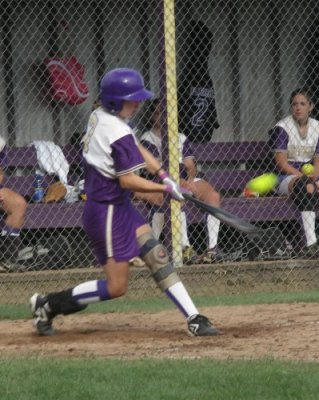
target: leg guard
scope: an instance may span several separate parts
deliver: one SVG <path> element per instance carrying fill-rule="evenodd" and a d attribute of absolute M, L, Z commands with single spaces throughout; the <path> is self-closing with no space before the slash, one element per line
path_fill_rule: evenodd
<path fill-rule="evenodd" d="M 297 207 L 299 211 L 314 211 L 317 205 L 318 201 L 318 195 L 315 184 L 312 180 L 305 176 L 295 181 L 292 192 L 292 198 Z M 307 185 L 309 184 L 313 185 L 314 189 L 313 193 L 307 193 Z"/>
<path fill-rule="evenodd" d="M 169 288 L 176 283 L 181 281 L 178 276 L 174 271 L 172 263 L 170 261 L 165 247 L 157 240 L 156 240 L 151 232 L 142 235 L 138 238 L 138 242 L 141 251 L 140 256 L 151 270 L 153 278 L 158 285 L 162 291 L 164 291 Z"/>
<path fill-rule="evenodd" d="M 66 315 L 75 313 L 84 310 L 88 305 L 82 305 L 77 302 L 72 296 L 72 289 L 68 289 L 61 292 L 48 294 L 47 297 L 49 306 L 54 317 L 55 316 L 61 314 Z"/>

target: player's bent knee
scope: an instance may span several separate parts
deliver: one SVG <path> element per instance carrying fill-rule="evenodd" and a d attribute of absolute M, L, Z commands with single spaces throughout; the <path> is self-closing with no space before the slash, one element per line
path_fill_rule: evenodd
<path fill-rule="evenodd" d="M 16 208 L 21 212 L 19 213 L 25 214 L 27 207 L 27 202 L 22 198 L 21 200 L 20 198 Z"/>
<path fill-rule="evenodd" d="M 127 292 L 128 286 L 127 284 L 123 285 L 114 285 L 108 284 L 108 290 L 109 294 L 112 299 L 117 298 L 122 296 Z"/>
<path fill-rule="evenodd" d="M 176 283 L 180 281 L 179 277 L 175 272 L 172 264 L 169 259 L 166 248 L 156 239 L 151 232 L 142 234 L 138 239 L 138 241 L 140 248 L 140 256 L 144 261 L 151 271 L 154 279 L 160 288 L 164 291 Z"/>
<path fill-rule="evenodd" d="M 314 211 L 317 205 L 318 201 L 318 196 L 316 191 L 315 186 L 312 180 L 305 176 L 300 178 L 295 181 L 292 190 L 292 197 L 294 202 L 300 211 Z M 313 193 L 308 192 L 307 187 L 309 185 L 313 185 L 314 189 Z"/>
<path fill-rule="evenodd" d="M 4 203 L 6 209 L 12 214 L 14 213 L 23 214 L 26 212 L 27 206 L 28 205 L 24 197 L 19 194 L 5 188 L 3 189 L 5 198 Z"/>
<path fill-rule="evenodd" d="M 22 196 L 19 200 L 19 205 L 22 210 L 26 210 L 27 206 L 27 202 L 26 201 Z"/>

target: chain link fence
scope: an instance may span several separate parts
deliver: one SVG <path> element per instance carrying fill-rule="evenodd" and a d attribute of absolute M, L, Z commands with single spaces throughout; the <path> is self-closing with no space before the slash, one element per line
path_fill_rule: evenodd
<path fill-rule="evenodd" d="M 278 228 L 283 235 L 283 252 L 270 255 L 267 249 L 276 239 L 270 234 L 261 253 L 237 230 L 210 217 L 187 202 L 182 206 L 166 199 L 148 201 L 136 195 L 136 205 L 152 224 L 156 233 L 170 249 L 176 266 L 193 294 L 202 295 L 254 291 L 314 289 L 318 287 L 317 260 L 306 256 L 304 250 L 307 243 L 307 222 L 292 201 L 271 191 L 260 196 L 245 189 L 250 180 L 264 173 L 275 172 L 269 132 L 273 125 L 290 114 L 290 95 L 295 89 L 306 87 L 312 91 L 314 103 L 312 117 L 317 118 L 319 47 L 318 3 L 314 1 L 251 1 L 241 0 L 219 1 L 178 0 L 100 1 L 96 0 L 26 1 L 0 1 L 1 17 L 0 104 L 0 136 L 7 142 L 1 153 L 6 177 L 4 185 L 24 197 L 27 203 L 26 220 L 19 237 L 18 263 L 11 258 L 14 251 L 4 235 L 1 248 L 1 302 L 23 302 L 35 289 L 52 290 L 65 287 L 100 274 L 81 224 L 81 214 L 85 200 L 81 184 L 83 178 L 80 162 L 80 140 L 86 129 L 88 118 L 98 99 L 100 79 L 106 71 L 119 67 L 136 68 L 144 77 L 146 86 L 154 92 L 158 102 L 147 102 L 133 121 L 138 138 L 157 156 L 176 179 L 199 178 L 195 190 L 200 197 L 212 205 L 219 206 L 266 229 Z M 52 183 L 63 180 L 67 190 L 56 203 L 38 203 L 34 197 L 34 176 L 44 174 L 39 188 L 45 192 Z M 149 295 L 150 274 L 136 259 L 132 264 L 130 296 Z M 48 160 L 41 158 L 37 146 L 44 146 Z M 3 216 L 3 227 L 9 226 L 8 213 Z M 63 71 L 63 83 L 57 72 L 57 67 Z"/>

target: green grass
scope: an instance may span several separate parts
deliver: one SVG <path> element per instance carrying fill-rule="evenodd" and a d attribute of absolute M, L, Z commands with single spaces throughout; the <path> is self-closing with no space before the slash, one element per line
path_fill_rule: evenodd
<path fill-rule="evenodd" d="M 36 400 L 40 399 L 51 400 L 90 399 L 127 400 L 156 399 L 175 400 L 261 400 L 294 399 L 307 400 L 318 399 L 319 387 L 319 364 L 311 363 L 276 362 L 272 360 L 248 361 L 181 360 L 177 361 L 169 360 L 162 361 L 156 360 L 122 361 L 118 360 L 86 359 L 68 360 L 40 358 L 36 359 L 8 360 L 0 359 L 0 386 L 1 400 Z"/>
<path fill-rule="evenodd" d="M 261 293 L 234 295 L 227 295 L 211 297 L 194 297 L 194 301 L 198 307 L 214 306 L 219 305 L 235 305 L 258 304 L 292 303 L 295 302 L 319 302 L 319 290 L 312 292 L 271 293 Z M 164 296 L 160 297 L 147 299 L 130 299 L 125 297 L 111 301 L 92 305 L 84 312 L 99 312 L 103 313 L 118 312 L 155 312 L 167 309 L 173 309 L 176 307 Z M 30 318 L 30 311 L 28 305 L 2 305 L 0 307 L 0 319 L 15 319 Z"/>

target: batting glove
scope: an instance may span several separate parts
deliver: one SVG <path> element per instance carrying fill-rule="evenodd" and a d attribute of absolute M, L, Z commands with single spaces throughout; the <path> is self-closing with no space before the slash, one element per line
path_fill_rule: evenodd
<path fill-rule="evenodd" d="M 186 193 L 191 194 L 191 192 L 181 187 L 169 176 L 167 172 L 162 172 L 159 176 L 162 181 L 166 186 L 165 191 L 170 194 L 173 198 L 179 201 L 182 201 L 186 199 L 183 197 L 183 193 Z"/>

